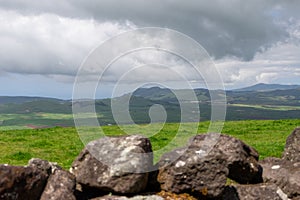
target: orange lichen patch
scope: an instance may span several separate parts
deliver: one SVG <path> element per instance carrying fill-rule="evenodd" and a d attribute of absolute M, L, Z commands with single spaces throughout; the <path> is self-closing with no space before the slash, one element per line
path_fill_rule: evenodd
<path fill-rule="evenodd" d="M 157 195 L 162 197 L 167 200 L 198 200 L 195 197 L 191 196 L 190 195 L 186 193 L 180 194 L 175 194 L 170 192 L 162 191 L 158 193 L 157 194 Z"/>
<path fill-rule="evenodd" d="M 202 195 L 206 196 L 208 193 L 208 191 L 206 187 L 202 188 L 201 191 Z"/>

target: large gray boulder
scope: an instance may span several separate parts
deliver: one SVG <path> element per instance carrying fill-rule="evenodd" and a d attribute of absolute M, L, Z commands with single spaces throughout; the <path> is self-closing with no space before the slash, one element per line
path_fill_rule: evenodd
<path fill-rule="evenodd" d="M 72 166 L 71 171 L 76 177 L 76 181 L 86 188 L 93 188 L 100 191 L 120 193 L 123 194 L 135 194 L 143 191 L 146 187 L 148 179 L 148 171 L 150 171 L 153 166 L 153 157 L 151 144 L 149 139 L 138 135 L 131 135 L 133 136 L 106 137 L 90 142 L 83 150 L 73 163 Z"/>
<path fill-rule="evenodd" d="M 285 160 L 277 158 L 267 158 L 261 161 L 260 160 L 261 165 L 263 168 L 263 176 L 264 182 L 269 183 L 273 183 L 277 185 L 289 198 L 293 198 L 300 197 L 300 162 L 296 163 L 295 163 Z"/>
<path fill-rule="evenodd" d="M 46 184 L 47 179 L 49 175 L 42 170 L 37 168 L 28 166 L 20 166 L 0 165 L 0 200 L 36 200 L 40 199 L 40 197 Z"/>
<path fill-rule="evenodd" d="M 239 183 L 244 184 L 253 184 L 262 182 L 262 169 L 258 162 L 259 155 L 257 151 L 252 147 L 247 145 L 242 141 L 228 135 L 220 134 L 219 137 L 215 136 L 217 140 L 211 149 L 210 152 L 219 151 L 223 153 L 222 159 L 226 162 L 224 166 L 228 167 L 229 173 L 227 177 Z M 196 149 L 204 151 L 204 148 L 207 142 L 206 140 L 207 134 L 201 134 L 196 136 L 191 139 L 190 148 Z"/>
<path fill-rule="evenodd" d="M 286 143 L 283 155 L 283 159 L 288 160 L 292 162 L 300 162 L 300 127 L 298 127 L 289 135 L 286 141 Z"/>
<path fill-rule="evenodd" d="M 253 184 L 249 185 L 233 185 L 227 186 L 223 195 L 222 200 L 258 200 L 260 199 L 265 200 L 288 200 L 287 195 L 282 192 L 282 191 L 277 185 L 273 184 Z"/>
<path fill-rule="evenodd" d="M 187 193 L 204 198 L 213 198 L 220 197 L 224 190 L 227 178 L 228 172 L 224 158 L 223 160 L 224 155 L 220 151 L 216 150 L 208 155 L 204 157 L 199 154 L 200 153 L 197 148 L 180 148 L 168 153 L 164 154 L 159 163 L 159 169 L 158 180 L 161 185 L 161 189 L 167 191 L 175 193 Z M 177 158 L 175 162 L 173 158 Z"/>
<path fill-rule="evenodd" d="M 262 167 L 259 165 L 258 160 L 259 155 L 255 149 L 247 145 L 242 141 L 227 135 L 212 133 L 210 134 L 200 134 L 190 139 L 189 145 L 185 148 L 177 149 L 163 156 L 159 163 L 159 168 L 158 181 L 160 182 L 162 190 L 170 191 L 176 193 L 181 193 L 186 192 L 192 194 L 196 193 L 196 195 L 203 196 L 210 198 L 215 198 L 221 195 L 224 189 L 224 185 L 227 177 L 241 184 L 251 183 L 251 184 L 263 182 L 262 177 Z"/>

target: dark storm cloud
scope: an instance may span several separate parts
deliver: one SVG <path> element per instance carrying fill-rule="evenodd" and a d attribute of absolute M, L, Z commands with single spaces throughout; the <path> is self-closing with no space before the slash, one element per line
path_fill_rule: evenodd
<path fill-rule="evenodd" d="M 55 82 L 72 83 L 83 60 L 90 52 L 104 41 L 122 32 L 141 27 L 165 27 L 177 30 L 197 40 L 208 52 L 215 62 L 226 85 L 234 88 L 251 85 L 259 82 L 274 83 L 300 84 L 299 58 L 300 52 L 300 1 L 296 0 L 283 1 L 273 0 L 214 0 L 210 1 L 198 0 L 102 0 L 0 0 L 0 78 L 7 82 L 10 76 L 17 76 L 44 77 Z M 148 53 L 141 55 L 141 61 L 168 63 L 176 66 L 180 74 L 190 74 L 186 67 L 176 60 L 172 63 L 169 57 L 164 56 L 160 57 Z M 140 59 L 120 59 L 118 67 L 112 68 L 104 78 L 108 82 L 115 79 L 120 72 L 126 71 L 126 67 L 134 64 Z M 137 82 L 137 77 L 148 77 L 152 70 L 146 68 L 138 71 L 139 75 L 133 74 L 129 81 Z M 89 68 L 81 79 L 85 81 L 93 80 L 99 78 Z M 160 80 L 168 80 L 168 73 L 157 71 L 153 75 Z M 181 49 L 190 50 L 180 40 L 172 39 L 170 43 L 176 45 Z M 120 46 L 132 43 L 130 39 L 121 43 Z"/>
<path fill-rule="evenodd" d="M 139 27 L 148 26 L 166 27 L 177 30 L 186 34 L 195 39 L 205 47 L 211 55 L 218 59 L 227 56 L 234 56 L 244 60 L 251 60 L 258 51 L 270 47 L 275 43 L 289 36 L 288 34 L 276 20 L 283 20 L 291 15 L 287 10 L 297 14 L 298 1 L 281 2 L 269 0 L 260 1 L 256 0 L 249 1 L 227 0 L 212 0 L 214 1 L 194 0 L 185 1 L 177 0 L 128 0 L 124 1 L 116 0 L 77 0 L 69 1 L 63 0 L 54 2 L 49 0 L 43 1 L 35 0 L 22 1 L 20 0 L 11 0 L 9 1 L 1 1 L 0 6 L 5 9 L 12 9 L 27 15 L 29 13 L 38 14 L 46 12 L 56 14 L 67 17 L 86 19 L 93 18 L 99 22 L 108 21 L 112 21 L 125 22 L 127 19 Z"/>

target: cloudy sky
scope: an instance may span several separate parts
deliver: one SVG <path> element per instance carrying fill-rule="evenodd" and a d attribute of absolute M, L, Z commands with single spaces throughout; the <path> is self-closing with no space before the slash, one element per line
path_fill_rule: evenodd
<path fill-rule="evenodd" d="M 159 27 L 172 29 L 187 35 L 201 44 L 205 49 L 219 71 L 223 80 L 225 89 L 238 88 L 260 83 L 300 84 L 300 1 L 296 0 L 283 1 L 273 0 L 253 0 L 249 1 L 237 0 L 189 0 L 185 1 L 177 0 L 122 0 L 25 0 L 0 0 L 0 95 L 9 95 L 48 96 L 68 99 L 72 97 L 73 84 L 79 68 L 91 51 L 109 39 L 121 33 L 143 27 Z M 123 58 L 122 58 L 105 74 L 109 84 L 109 77 L 114 77 L 132 61 L 136 62 L 138 58 L 151 59 L 165 66 L 169 64 L 177 67 L 182 73 L 187 72 L 182 61 L 172 58 L 164 53 L 158 55 L 157 52 L 146 52 Z M 133 83 L 137 77 L 147 77 L 148 73 L 167 80 L 169 72 L 155 71 L 156 67 L 147 66 L 136 75 L 128 76 Z M 108 96 L 109 92 L 104 89 L 96 97 L 103 97 Z M 110 86 L 104 84 L 103 88 L 110 88 Z"/>

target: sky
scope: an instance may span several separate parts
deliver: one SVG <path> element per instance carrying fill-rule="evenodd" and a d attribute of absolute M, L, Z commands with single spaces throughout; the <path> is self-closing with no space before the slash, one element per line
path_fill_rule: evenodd
<path fill-rule="evenodd" d="M 226 89 L 239 88 L 261 83 L 300 84 L 300 1 L 296 0 L 253 0 L 249 1 L 237 0 L 214 0 L 210 1 L 200 0 L 150 0 L 35 0 L 0 0 L 0 96 L 43 96 L 67 99 L 72 98 L 74 83 L 78 77 L 78 72 L 94 50 L 98 48 L 106 41 L 130 31 L 146 27 L 159 27 L 174 30 L 186 35 L 197 42 L 203 47 L 214 64 L 222 79 L 222 83 Z M 178 57 L 164 51 L 147 50 L 143 49 L 137 52 L 131 53 L 117 59 L 105 73 L 100 81 L 97 74 L 82 74 L 80 78 L 80 84 L 86 84 L 84 90 L 96 90 L 95 95 L 98 98 L 110 97 L 119 77 L 126 79 L 119 88 L 119 94 L 131 91 L 139 86 L 152 85 L 168 86 L 176 88 L 183 87 L 181 75 L 188 74 L 184 77 L 194 81 L 193 72 L 189 68 L 189 64 Z M 185 46 L 178 39 L 168 41 L 170 46 L 174 45 L 178 48 Z M 92 88 L 88 83 L 92 80 L 98 80 L 98 88 Z M 130 40 L 118 44 L 122 48 L 129 44 Z M 136 71 L 127 66 L 141 66 Z M 202 87 L 204 82 L 199 80 L 199 84 L 193 87 Z M 154 35 L 155 39 L 159 42 L 160 36 Z M 171 71 L 167 66 L 174 66 Z M 145 40 L 153 40 L 146 37 Z"/>

